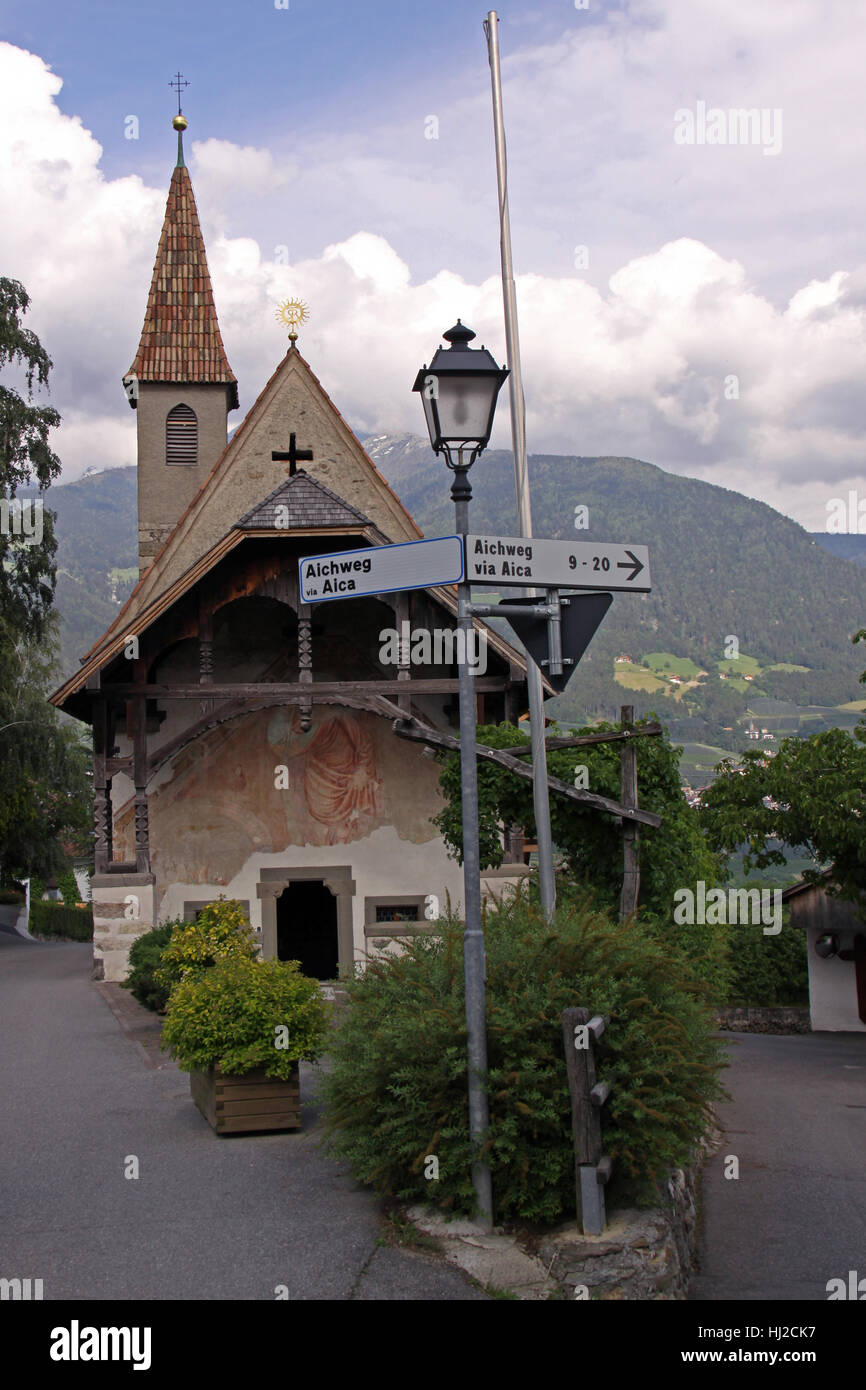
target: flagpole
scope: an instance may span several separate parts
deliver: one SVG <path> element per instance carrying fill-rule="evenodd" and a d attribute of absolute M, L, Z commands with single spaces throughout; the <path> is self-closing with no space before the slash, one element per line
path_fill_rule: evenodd
<path fill-rule="evenodd" d="M 511 370 L 509 382 L 515 483 L 520 536 L 529 537 L 533 535 L 525 431 L 525 403 L 522 380 L 515 286 L 513 272 L 507 180 L 507 161 L 504 129 L 497 13 L 491 10 L 484 24 L 491 75 L 499 209 L 501 261 L 507 360 Z M 542 911 L 552 921 L 556 901 L 546 756 L 543 689 L 540 669 L 527 656 L 527 681 L 529 700 L 534 809 L 538 849 L 539 882 Z M 535 596 L 537 591 L 529 589 L 526 596 Z"/>

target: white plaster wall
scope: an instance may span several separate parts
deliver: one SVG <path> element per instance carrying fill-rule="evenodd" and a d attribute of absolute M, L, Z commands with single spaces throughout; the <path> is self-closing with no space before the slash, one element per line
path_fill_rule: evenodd
<path fill-rule="evenodd" d="M 249 901 L 252 926 L 261 931 L 261 902 L 256 895 L 261 870 L 267 868 L 324 868 L 349 864 L 356 891 L 351 900 L 355 961 L 363 960 L 366 953 L 364 930 L 364 906 L 366 897 L 432 894 L 438 897 L 441 909 L 445 909 L 448 894 L 455 911 L 463 911 L 463 871 L 456 861 L 448 857 L 444 840 L 440 837 L 418 844 L 401 839 L 394 826 L 378 828 L 371 836 L 348 843 L 329 846 L 291 846 L 278 853 L 255 853 L 248 858 L 239 872 L 224 886 L 176 883 L 158 886 L 162 894 L 159 907 L 159 920 L 182 916 L 184 901 L 205 901 L 223 896 Z"/>
<path fill-rule="evenodd" d="M 815 951 L 815 942 L 822 933 L 819 928 L 808 927 L 807 934 L 811 1024 L 814 1031 L 866 1032 L 866 1025 L 860 1020 L 858 1012 L 854 961 L 841 961 L 836 957 L 821 959 Z M 842 949 L 851 948 L 853 933 L 840 933 Z"/>

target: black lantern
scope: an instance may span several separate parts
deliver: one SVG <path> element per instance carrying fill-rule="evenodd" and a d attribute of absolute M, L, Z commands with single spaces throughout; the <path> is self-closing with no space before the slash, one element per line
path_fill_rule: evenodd
<path fill-rule="evenodd" d="M 421 393 L 433 452 L 444 453 L 448 467 L 469 467 L 489 441 L 499 389 L 510 374 L 508 368 L 499 368 L 486 348 L 472 349 L 468 345 L 477 336 L 458 319 L 457 324 L 442 336 L 451 347 L 437 350 L 429 366 L 423 367 L 416 377 L 413 390 Z M 464 460 L 464 453 L 468 448 L 471 456 Z M 459 462 L 452 459 L 455 452 Z"/>

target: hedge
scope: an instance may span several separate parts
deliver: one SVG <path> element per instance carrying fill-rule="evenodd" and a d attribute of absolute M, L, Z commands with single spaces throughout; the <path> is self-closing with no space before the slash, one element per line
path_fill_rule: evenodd
<path fill-rule="evenodd" d="M 84 908 L 70 907 L 50 901 L 31 902 L 28 927 L 32 935 L 63 938 L 81 941 L 91 941 L 93 937 L 93 915 L 91 907 Z"/>

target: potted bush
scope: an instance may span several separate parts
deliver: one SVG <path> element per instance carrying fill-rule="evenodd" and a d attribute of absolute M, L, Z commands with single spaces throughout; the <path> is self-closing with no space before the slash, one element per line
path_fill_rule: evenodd
<path fill-rule="evenodd" d="M 255 959 L 258 955 L 258 942 L 239 901 L 220 897 L 201 910 L 196 920 L 186 923 L 176 922 L 154 970 L 155 983 L 169 991 L 183 979 L 212 967 L 216 962 L 231 959 Z"/>
<path fill-rule="evenodd" d="M 317 981 L 301 974 L 298 962 L 259 961 L 241 957 L 222 960 L 202 972 L 189 974 L 171 989 L 161 1045 L 171 1051 L 181 1068 L 190 1072 L 191 1098 L 218 1134 L 300 1128 L 299 1059 L 314 1061 L 322 1052 L 328 1015 Z"/>

